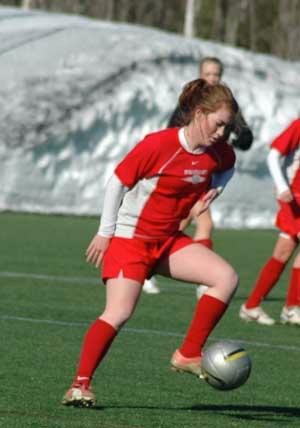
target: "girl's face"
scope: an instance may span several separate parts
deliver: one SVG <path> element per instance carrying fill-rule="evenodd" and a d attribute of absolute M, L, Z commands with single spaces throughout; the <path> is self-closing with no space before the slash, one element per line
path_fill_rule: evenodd
<path fill-rule="evenodd" d="M 207 81 L 210 84 L 216 84 L 220 82 L 221 76 L 221 69 L 219 65 L 219 64 L 212 62 L 208 61 L 203 63 L 200 72 L 200 77 Z"/>
<path fill-rule="evenodd" d="M 232 120 L 231 114 L 227 107 L 224 105 L 212 113 L 204 114 L 200 109 L 196 112 L 194 117 L 195 125 L 196 130 L 198 130 L 198 136 L 201 146 L 210 146 L 221 140 L 224 138 L 225 130 L 226 126 L 229 125 Z"/>

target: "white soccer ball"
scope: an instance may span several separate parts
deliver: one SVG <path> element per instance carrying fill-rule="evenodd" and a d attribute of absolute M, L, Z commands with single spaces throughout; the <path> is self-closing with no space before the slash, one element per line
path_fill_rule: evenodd
<path fill-rule="evenodd" d="M 251 360 L 247 352 L 240 343 L 233 341 L 226 341 L 217 342 L 211 345 L 205 350 L 201 363 L 201 368 L 203 377 L 208 384 L 217 389 L 222 390 L 231 390 L 239 387 L 247 381 L 251 371 Z"/>

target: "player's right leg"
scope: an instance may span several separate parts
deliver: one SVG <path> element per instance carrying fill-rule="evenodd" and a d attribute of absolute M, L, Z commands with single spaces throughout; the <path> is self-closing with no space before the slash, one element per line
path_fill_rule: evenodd
<path fill-rule="evenodd" d="M 106 284 L 106 306 L 104 311 L 100 317 L 91 325 L 85 337 L 80 358 L 78 369 L 73 383 L 70 388 L 63 397 L 62 404 L 69 406 L 82 407 L 93 407 L 96 403 L 96 397 L 90 386 L 93 375 L 98 366 L 106 354 L 119 330 L 131 316 L 133 313 L 141 292 L 141 282 L 121 277 L 114 279 L 109 279 Z"/>
<path fill-rule="evenodd" d="M 141 293 L 142 285 L 151 268 L 151 258 L 147 259 L 147 252 L 142 242 L 132 239 L 113 238 L 104 256 L 102 267 L 102 275 L 103 279 L 106 283 L 106 305 L 103 313 L 90 327 L 85 337 L 76 376 L 72 385 L 63 398 L 63 404 L 75 406 L 85 406 L 90 407 L 95 405 L 96 398 L 90 387 L 90 383 L 96 369 L 103 359 L 110 347 L 119 330 L 130 317 L 133 313 Z"/>

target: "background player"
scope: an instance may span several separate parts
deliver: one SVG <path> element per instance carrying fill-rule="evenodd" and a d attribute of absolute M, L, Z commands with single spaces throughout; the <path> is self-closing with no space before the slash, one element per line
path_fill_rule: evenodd
<path fill-rule="evenodd" d="M 299 161 L 300 141 L 300 118 L 291 123 L 289 127 L 283 132 L 272 142 L 270 151 L 268 157 L 268 164 L 270 172 L 275 184 L 279 209 L 276 220 L 276 224 L 280 231 L 272 256 L 263 267 L 252 292 L 246 302 L 242 306 L 239 314 L 241 319 L 248 321 L 253 321 L 265 325 L 273 325 L 276 321 L 268 315 L 260 306 L 264 298 L 268 295 L 279 279 L 286 265 L 299 243 L 300 229 L 300 165 Z M 293 263 L 288 290 L 285 303 L 280 316 L 280 321 L 285 324 L 300 325 L 300 254 L 298 254 Z"/>
<path fill-rule="evenodd" d="M 171 365 L 175 370 L 200 375 L 202 349 L 209 335 L 226 310 L 238 282 L 237 275 L 231 266 L 219 256 L 202 245 L 194 242 L 192 238 L 178 231 L 180 222 L 200 197 L 202 202 L 198 213 L 207 208 L 214 198 L 221 192 L 233 173 L 235 157 L 232 147 L 222 141 L 226 127 L 234 118 L 238 108 L 230 90 L 224 84 L 210 85 L 202 78 L 186 84 L 180 97 L 180 105 L 185 114 L 186 127 L 168 129 L 148 135 L 125 157 L 117 167 L 107 187 L 99 232 L 92 240 L 87 250 L 87 260 L 99 267 L 103 258 L 102 277 L 106 285 L 106 304 L 103 314 L 90 326 L 84 341 L 78 369 L 74 382 L 63 398 L 63 405 L 93 406 L 97 400 L 90 386 L 92 376 L 121 328 L 132 315 L 139 299 L 144 280 L 154 272 L 176 279 L 196 283 L 203 282 L 210 286 L 209 291 L 198 301 L 194 316 L 181 346 L 172 356 Z"/>

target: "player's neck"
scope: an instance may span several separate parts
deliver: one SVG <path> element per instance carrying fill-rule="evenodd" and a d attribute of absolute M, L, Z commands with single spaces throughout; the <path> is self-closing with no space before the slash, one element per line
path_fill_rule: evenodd
<path fill-rule="evenodd" d="M 184 133 L 187 144 L 191 151 L 194 151 L 198 149 L 205 149 L 199 141 L 199 140 L 198 136 L 197 136 L 192 124 L 188 124 L 190 125 L 184 127 Z"/>

